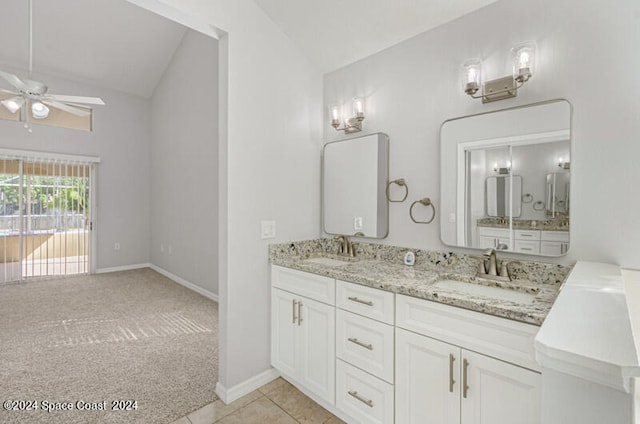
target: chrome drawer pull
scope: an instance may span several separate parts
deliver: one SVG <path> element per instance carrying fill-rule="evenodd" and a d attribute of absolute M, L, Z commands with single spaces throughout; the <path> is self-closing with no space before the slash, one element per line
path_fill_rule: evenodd
<path fill-rule="evenodd" d="M 373 402 L 372 400 L 368 400 L 359 395 L 357 391 L 348 391 L 348 394 L 370 407 L 373 407 Z"/>
<path fill-rule="evenodd" d="M 467 385 L 468 379 L 467 372 L 469 364 L 468 360 L 464 358 L 463 363 L 463 398 L 467 398 L 467 394 L 469 389 L 468 383 Z"/>
<path fill-rule="evenodd" d="M 362 300 L 357 297 L 348 297 L 348 300 L 359 303 L 369 306 L 373 306 L 373 302 L 372 301 L 368 301 Z"/>
<path fill-rule="evenodd" d="M 297 302 L 296 300 L 292 300 L 292 316 L 293 324 L 295 324 L 297 319 L 296 312 L 296 308 Z"/>
<path fill-rule="evenodd" d="M 302 314 L 302 307 L 303 305 L 301 301 L 299 301 L 298 304 L 298 326 L 300 326 L 302 321 L 303 321 Z"/>
<path fill-rule="evenodd" d="M 371 351 L 373 350 L 373 348 L 372 344 L 368 344 L 360 341 L 356 338 L 348 338 L 347 340 L 362 347 L 367 349 Z"/>
<path fill-rule="evenodd" d="M 454 364 L 455 358 L 453 354 L 449 354 L 449 389 L 451 393 L 453 393 L 454 383 L 455 385 L 454 374 Z"/>

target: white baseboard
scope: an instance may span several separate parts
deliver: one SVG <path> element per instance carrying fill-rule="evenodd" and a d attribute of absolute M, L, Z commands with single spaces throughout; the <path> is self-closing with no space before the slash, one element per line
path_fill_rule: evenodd
<path fill-rule="evenodd" d="M 208 290 L 202 288 L 192 283 L 153 264 L 147 264 L 148 267 L 181 285 L 206 297 L 218 303 L 218 295 Z"/>
<path fill-rule="evenodd" d="M 120 266 L 104 268 L 96 269 L 96 274 L 108 273 L 113 272 L 133 270 L 138 269 L 151 267 L 151 263 L 143 263 L 139 264 L 136 264 Z"/>
<path fill-rule="evenodd" d="M 280 374 L 277 370 L 271 368 L 235 386 L 228 389 L 223 386 L 220 382 L 216 383 L 215 391 L 219 398 L 226 404 L 228 404 L 248 394 L 262 386 L 278 378 Z"/>

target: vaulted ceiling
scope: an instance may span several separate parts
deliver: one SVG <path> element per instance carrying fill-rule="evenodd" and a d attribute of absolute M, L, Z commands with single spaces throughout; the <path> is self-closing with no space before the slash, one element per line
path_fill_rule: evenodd
<path fill-rule="evenodd" d="M 434 28 L 494 2 L 498 0 L 254 0 L 312 60 L 320 66 L 323 72 L 329 72 L 375 53 L 430 29 Z"/>
<path fill-rule="evenodd" d="M 180 25 L 142 9 L 124 0 L 33 0 L 33 67 L 34 77 L 42 73 L 129 93 L 147 98 L 151 96 L 187 29 Z M 497 0 L 253 0 L 323 72 L 329 72 L 482 7 Z M 20 77 L 25 78 L 28 65 L 28 0 L 4 0 L 0 6 L 2 21 L 0 28 L 0 69 L 25 72 Z M 2 80 L 0 88 L 8 88 Z"/>
<path fill-rule="evenodd" d="M 150 97 L 186 32 L 186 28 L 122 0 L 33 0 L 33 72 L 35 78 L 40 72 L 80 82 L 138 95 L 146 98 Z M 0 68 L 7 66 L 25 71 L 18 77 L 25 78 L 28 67 L 28 0 L 23 0 L 2 1 L 0 8 L 2 17 L 0 29 Z M 0 88 L 7 86 L 3 81 Z"/>

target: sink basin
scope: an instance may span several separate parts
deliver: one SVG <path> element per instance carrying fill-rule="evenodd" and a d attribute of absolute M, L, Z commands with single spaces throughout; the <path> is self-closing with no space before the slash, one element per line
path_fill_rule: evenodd
<path fill-rule="evenodd" d="M 351 261 L 320 256 L 321 257 L 314 257 L 306 259 L 302 262 L 318 264 L 331 267 L 347 265 L 352 262 Z"/>
<path fill-rule="evenodd" d="M 442 280 L 433 284 L 432 287 L 461 292 L 474 295 L 523 304 L 532 304 L 535 298 L 535 295 L 530 293 L 525 293 L 514 290 L 497 287 L 487 286 L 479 284 L 454 280 Z"/>

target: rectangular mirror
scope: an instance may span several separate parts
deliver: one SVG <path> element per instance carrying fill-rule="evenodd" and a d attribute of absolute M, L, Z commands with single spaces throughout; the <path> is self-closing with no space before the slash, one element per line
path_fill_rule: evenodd
<path fill-rule="evenodd" d="M 385 193 L 388 176 L 388 136 L 382 132 L 340 141 L 326 143 L 323 148 L 322 159 L 322 208 L 323 230 L 327 234 L 356 235 L 373 238 L 385 238 L 388 233 L 388 204 Z"/>
<path fill-rule="evenodd" d="M 521 253 L 546 256 L 558 256 L 568 252 L 570 239 L 569 229 L 571 133 L 571 106 L 566 100 L 555 100 L 515 108 L 452 119 L 444 122 L 441 129 L 441 239 L 447 245 L 470 248 L 492 248 Z"/>

